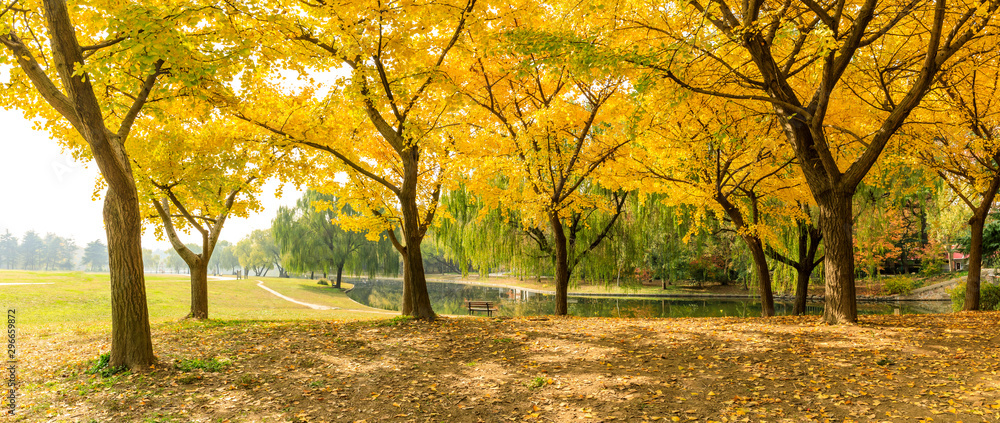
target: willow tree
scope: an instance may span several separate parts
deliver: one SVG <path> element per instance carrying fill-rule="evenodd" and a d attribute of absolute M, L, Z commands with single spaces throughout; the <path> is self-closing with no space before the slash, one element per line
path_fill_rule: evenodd
<path fill-rule="evenodd" d="M 253 270 L 256 276 L 266 275 L 273 268 L 278 266 L 279 272 L 279 277 L 286 277 L 284 270 L 281 266 L 282 254 L 280 249 L 277 244 L 271 231 L 259 229 L 253 231 L 236 244 L 234 251 L 240 265 L 243 267 L 245 275 L 249 276 L 249 271 Z"/>
<path fill-rule="evenodd" d="M 464 276 L 476 269 L 481 277 L 488 277 L 490 273 L 499 271 L 506 272 L 521 278 L 535 276 L 539 282 L 543 275 L 553 275 L 556 268 L 555 247 L 552 243 L 551 232 L 546 226 L 528 225 L 522 209 L 498 204 L 476 195 L 464 184 L 442 195 L 443 212 L 431 235 L 431 247 L 446 258 L 455 262 L 457 268 Z M 626 257 L 605 251 L 631 243 L 627 239 L 630 235 L 618 224 L 619 218 L 627 212 L 627 200 L 635 197 L 601 189 L 593 185 L 587 187 L 587 194 L 597 198 L 603 197 L 611 205 L 610 212 L 601 207 L 587 209 L 585 213 L 572 213 L 565 230 L 569 255 L 575 258 L 570 262 L 571 274 L 578 265 L 582 265 L 587 279 L 608 281 L 619 275 L 619 261 L 634 262 L 633 255 Z M 502 178 L 490 182 L 490 192 L 506 183 Z"/>
<path fill-rule="evenodd" d="M 247 72 L 242 94 L 232 102 L 234 114 L 284 138 L 285 143 L 320 152 L 328 162 L 319 164 L 324 191 L 333 193 L 364 215 L 341 220 L 349 227 L 387 234 L 404 261 L 404 289 L 402 313 L 424 319 L 436 318 L 428 297 L 420 245 L 436 214 L 443 182 L 449 179 L 448 158 L 455 140 L 467 137 L 454 126 L 465 118 L 456 112 L 454 91 L 442 77 L 441 69 L 448 64 L 464 29 L 476 22 L 476 0 L 451 0 L 427 3 L 366 1 L 342 2 L 333 7 L 325 3 L 290 1 L 235 4 L 234 21 L 241 34 L 258 42 L 259 66 Z M 295 70 L 306 76 L 297 84 L 279 85 L 280 68 Z M 316 83 L 309 75 L 320 72 L 343 75 L 329 86 Z M 338 172 L 346 172 L 346 184 L 333 179 Z"/>
<path fill-rule="evenodd" d="M 937 173 L 950 189 L 972 213 L 968 221 L 970 232 L 970 244 L 964 310 L 979 310 L 984 227 L 1000 186 L 1000 108 L 996 96 L 1000 87 L 999 58 L 995 52 L 976 52 L 967 58 L 969 66 L 955 67 L 941 74 L 937 80 L 939 87 L 934 96 L 935 104 L 949 111 L 948 119 L 938 119 L 937 124 L 916 133 L 920 142 L 917 154 L 921 162 Z"/>
<path fill-rule="evenodd" d="M 377 274 L 396 273 L 398 269 L 398 259 L 387 237 L 380 233 L 377 240 L 367 239 L 366 234 L 341 228 L 337 223 L 338 217 L 358 215 L 348 205 L 340 204 L 336 197 L 309 189 L 293 208 L 281 207 L 272 223 L 272 233 L 284 257 L 288 259 L 286 265 L 292 271 L 306 271 L 321 270 L 325 277 L 328 271 L 337 273 L 333 288 L 340 288 L 345 267 L 356 274 L 366 272 L 371 276 Z"/>
<path fill-rule="evenodd" d="M 531 269 L 536 275 L 540 274 L 537 258 L 533 255 L 532 247 L 520 225 L 520 220 L 508 210 L 500 210 L 490 207 L 462 182 L 455 187 L 442 194 L 442 212 L 435 226 L 430 233 L 429 245 L 436 253 L 453 262 L 463 276 L 468 276 L 471 271 L 477 270 L 480 277 L 488 277 L 491 272 L 501 268 L 511 270 L 523 277 Z"/>
<path fill-rule="evenodd" d="M 694 97 L 675 104 L 656 123 L 633 156 L 641 173 L 651 182 L 643 185 L 645 190 L 668 193 L 667 200 L 675 204 L 687 203 L 709 210 L 728 219 L 738 235 L 748 247 L 753 263 L 764 317 L 774 316 L 774 306 L 771 276 L 765 248 L 774 226 L 782 223 L 781 215 L 797 214 L 798 208 L 781 206 L 794 203 L 800 182 L 790 167 L 794 158 L 773 143 L 776 127 L 766 116 L 746 113 L 747 109 L 732 106 L 716 99 Z"/>
<path fill-rule="evenodd" d="M 492 207 L 516 210 L 528 232 L 538 243 L 540 249 L 552 251 L 556 289 L 556 315 L 566 315 L 568 286 L 574 266 L 603 240 L 621 212 L 628 195 L 617 190 L 625 185 L 614 171 L 614 164 L 634 137 L 639 119 L 629 81 L 619 73 L 565 60 L 573 55 L 578 47 L 555 42 L 541 27 L 553 30 L 564 25 L 583 27 L 577 16 L 561 16 L 560 8 L 535 6 L 513 10 L 499 9 L 489 33 L 470 31 L 470 41 L 464 62 L 472 64 L 452 71 L 451 76 L 463 94 L 473 105 L 469 110 L 469 121 L 475 136 L 462 150 L 475 167 L 468 184 Z M 614 216 L 591 243 L 578 251 L 575 247 L 576 236 L 587 215 L 601 208 Z M 601 195 L 601 184 L 613 195 Z M 580 38 L 583 46 L 596 41 Z"/>
<path fill-rule="evenodd" d="M 185 92 L 190 96 L 203 76 L 212 75 L 224 78 L 229 74 L 226 67 L 235 58 L 218 39 L 202 36 L 207 15 L 215 10 L 192 3 L 96 3 L 70 10 L 64 0 L 44 0 L 39 3 L 13 0 L 0 3 L 0 63 L 12 63 L 11 81 L 0 93 L 0 106 L 24 110 L 26 118 L 46 120 L 45 128 L 79 158 L 93 158 L 107 187 L 103 210 L 109 250 L 112 318 L 110 367 L 145 368 L 156 361 L 151 345 L 140 242 L 142 231 L 139 201 L 130 155 L 126 143 L 141 115 L 157 111 L 156 100 Z"/>
<path fill-rule="evenodd" d="M 965 60 L 962 51 L 996 45 L 995 29 L 987 29 L 1000 1 L 838 0 L 815 0 L 771 2 L 760 0 L 694 0 L 662 2 L 623 2 L 613 10 L 630 60 L 692 93 L 719 97 L 742 103 L 770 107 L 780 123 L 819 210 L 819 219 L 825 245 L 826 305 L 823 320 L 828 323 L 848 323 L 857 321 L 852 229 L 852 197 L 891 139 L 932 87 L 941 70 Z"/>
<path fill-rule="evenodd" d="M 132 139 L 125 147 L 132 147 L 144 217 L 156 228 L 157 235 L 168 240 L 190 269 L 191 299 L 189 318 L 208 319 L 208 267 L 225 223 L 230 216 L 245 218 L 252 212 L 259 212 L 261 207 L 258 197 L 265 182 L 279 172 L 281 164 L 287 160 L 285 152 L 273 147 L 258 134 L 248 133 L 238 126 L 230 124 L 207 104 L 192 101 L 176 100 L 176 114 L 151 120 L 146 126 L 150 128 Z M 194 231 L 200 248 L 196 251 L 188 248 L 180 236 Z"/>
<path fill-rule="evenodd" d="M 805 202 L 796 202 L 796 206 L 802 211 L 795 219 L 794 237 L 795 241 L 787 251 L 779 246 L 775 245 L 766 245 L 765 250 L 766 255 L 773 260 L 791 267 L 796 271 L 795 293 L 792 315 L 805 315 L 807 302 L 809 282 L 813 272 L 823 261 L 824 257 L 820 255 L 820 247 L 822 240 L 822 233 L 817 225 L 812 206 Z"/>

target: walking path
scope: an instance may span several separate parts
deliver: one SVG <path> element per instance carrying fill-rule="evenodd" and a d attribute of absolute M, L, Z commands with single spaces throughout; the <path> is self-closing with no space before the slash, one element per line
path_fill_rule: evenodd
<path fill-rule="evenodd" d="M 951 299 L 948 290 L 954 287 L 960 283 L 965 283 L 967 276 L 961 276 L 954 278 L 935 284 L 923 287 L 913 290 L 910 294 L 897 297 L 902 300 L 940 300 Z M 981 269 L 981 284 L 991 283 L 996 284 L 997 269 L 987 268 Z"/>
<path fill-rule="evenodd" d="M 258 280 L 257 286 L 271 293 L 280 298 L 290 302 L 308 307 L 312 309 L 321 310 L 332 310 L 341 309 L 338 307 L 334 307 L 312 304 L 296 300 L 281 294 L 263 285 L 263 282 Z"/>
<path fill-rule="evenodd" d="M 399 314 L 396 312 L 361 309 L 344 309 L 337 307 L 326 306 L 308 303 L 300 301 L 294 299 L 279 293 L 263 285 L 262 281 L 258 280 L 257 286 L 284 300 L 316 310 L 336 310 L 358 312 L 362 312 L 378 314 Z"/>

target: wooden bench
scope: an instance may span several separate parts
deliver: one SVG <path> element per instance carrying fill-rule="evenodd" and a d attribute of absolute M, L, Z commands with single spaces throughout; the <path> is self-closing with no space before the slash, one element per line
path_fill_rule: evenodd
<path fill-rule="evenodd" d="M 486 312 L 489 317 L 491 317 L 493 312 L 498 311 L 498 307 L 494 303 L 490 301 L 472 301 L 466 300 L 465 303 L 467 308 L 470 315 L 477 311 Z"/>

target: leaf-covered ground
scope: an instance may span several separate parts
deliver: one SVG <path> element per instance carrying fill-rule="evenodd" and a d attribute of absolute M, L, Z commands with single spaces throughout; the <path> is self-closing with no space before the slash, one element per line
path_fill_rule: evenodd
<path fill-rule="evenodd" d="M 677 319 L 633 319 L 561 318 L 533 319 L 444 318 L 432 323 L 396 320 L 267 322 L 228 321 L 163 323 L 154 326 L 154 345 L 162 363 L 147 373 L 129 373 L 105 378 L 84 372 L 98 351 L 107 351 L 106 336 L 92 333 L 61 333 L 26 338 L 22 345 L 22 413 L 15 421 L 277 422 L 284 421 L 374 422 L 633 421 L 1000 421 L 1000 312 L 942 315 L 866 316 L 856 326 L 820 326 L 816 317 Z"/>

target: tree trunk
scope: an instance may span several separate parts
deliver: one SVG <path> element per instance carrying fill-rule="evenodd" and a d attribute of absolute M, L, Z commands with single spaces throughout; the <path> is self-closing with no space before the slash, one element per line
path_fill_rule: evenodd
<path fill-rule="evenodd" d="M 986 212 L 981 213 L 975 213 L 969 221 L 971 233 L 971 238 L 970 249 L 968 259 L 968 272 L 966 284 L 965 300 L 963 310 L 974 311 L 980 309 L 980 295 L 983 233 L 986 216 Z"/>
<path fill-rule="evenodd" d="M 762 317 L 770 317 L 775 315 L 771 277 L 762 243 L 759 238 L 751 237 L 743 237 L 751 251 L 759 284 L 759 292 L 761 300 L 762 310 Z"/>
<path fill-rule="evenodd" d="M 808 264 L 804 264 L 796 269 L 797 276 L 796 281 L 796 291 L 792 314 L 795 315 L 805 315 L 807 302 L 809 281 L 812 273 L 812 269 Z"/>
<path fill-rule="evenodd" d="M 557 213 L 554 212 L 550 214 L 550 225 L 553 231 L 553 246 L 555 249 L 555 272 L 556 294 L 555 315 L 564 316 L 568 314 L 568 286 L 570 275 L 570 271 L 568 263 L 568 249 L 567 240 L 562 222 Z"/>
<path fill-rule="evenodd" d="M 117 133 L 110 131 L 104 121 L 104 115 L 88 76 L 79 67 L 85 60 L 65 1 L 49 0 L 43 2 L 52 50 L 52 65 L 58 73 L 66 93 L 62 94 L 49 78 L 27 59 L 27 54 L 16 54 L 19 64 L 48 103 L 64 116 L 86 141 L 108 187 L 103 212 L 108 243 L 111 290 L 112 326 L 110 367 L 126 366 L 134 370 L 142 369 L 157 362 L 152 349 L 145 289 L 141 248 L 142 227 L 136 188 L 129 159 L 122 145 L 135 116 L 127 117 Z M 133 106 L 141 107 L 150 92 L 146 89 L 137 98 Z M 150 89 L 155 82 L 155 76 L 145 81 Z M 15 48 L 27 52 L 26 48 L 22 45 Z"/>
<path fill-rule="evenodd" d="M 420 243 L 419 239 L 408 238 L 404 257 L 404 309 L 402 314 L 425 320 L 433 320 L 437 317 L 430 303 L 423 265 L 423 258 L 419 247 Z"/>
<path fill-rule="evenodd" d="M 824 195 L 816 197 L 820 210 L 820 225 L 825 245 L 825 305 L 823 319 L 825 323 L 832 324 L 855 323 L 857 318 L 854 259 L 853 254 L 853 225 L 852 202 L 853 192 L 827 191 Z"/>
<path fill-rule="evenodd" d="M 810 224 L 808 225 L 803 222 L 799 226 L 799 256 L 797 265 L 793 266 L 796 270 L 797 277 L 795 302 L 793 308 L 793 315 L 801 315 L 806 313 L 806 308 L 808 293 L 808 288 L 812 272 L 818 264 L 816 257 L 819 245 L 822 239 L 822 235 L 819 229 Z"/>
<path fill-rule="evenodd" d="M 208 304 L 207 281 L 208 266 L 206 260 L 202 259 L 189 264 L 191 289 L 191 302 L 190 311 L 187 317 L 200 320 L 208 319 Z"/>
<path fill-rule="evenodd" d="M 345 264 L 346 263 L 342 262 L 340 262 L 337 268 L 337 272 L 335 288 L 341 288 L 342 278 L 342 272 Z"/>
<path fill-rule="evenodd" d="M 755 267 L 755 272 L 758 278 L 759 292 L 761 299 L 763 317 L 770 317 L 774 315 L 774 305 L 770 271 L 767 264 L 766 255 L 761 241 L 757 236 L 741 236 L 751 252 Z M 717 191 L 714 199 L 724 210 L 737 230 L 745 230 L 747 225 L 742 212 L 730 202 L 726 196 Z M 751 201 L 754 206 L 753 222 L 757 222 L 756 205 L 756 197 L 752 197 Z"/>
<path fill-rule="evenodd" d="M 142 229 L 138 203 L 134 188 L 131 195 L 120 195 L 114 189 L 109 188 L 106 195 L 103 212 L 107 236 L 111 287 L 112 335 L 109 367 L 126 366 L 134 371 L 156 362 L 152 347 L 142 261 L 141 242 Z"/>
<path fill-rule="evenodd" d="M 427 228 L 433 218 L 432 212 L 422 217 L 417 206 L 417 188 L 419 177 L 419 149 L 414 144 L 401 152 L 401 156 L 403 163 L 403 182 L 396 194 L 399 202 L 403 219 L 401 231 L 403 240 L 406 244 L 401 244 L 393 232 L 389 233 L 395 247 L 403 258 L 404 276 L 403 299 L 402 314 L 425 320 L 434 320 L 436 316 L 429 299 L 422 254 L 420 246 Z"/>

